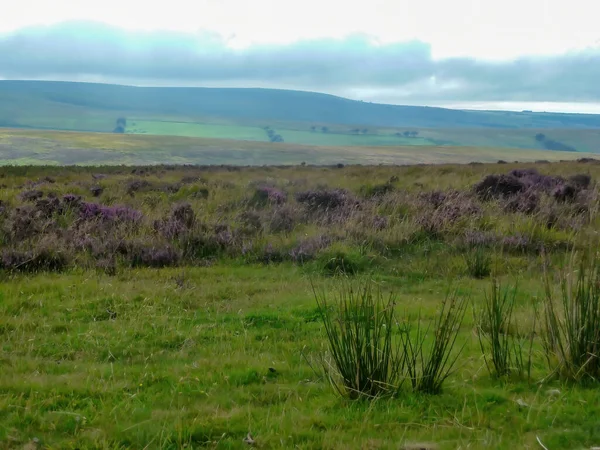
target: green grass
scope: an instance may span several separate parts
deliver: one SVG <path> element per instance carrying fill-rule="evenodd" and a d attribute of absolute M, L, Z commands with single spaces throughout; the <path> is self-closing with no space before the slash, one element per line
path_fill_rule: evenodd
<path fill-rule="evenodd" d="M 522 448 L 535 445 L 536 435 L 551 449 L 587 448 L 600 440 L 595 418 L 600 411 L 599 391 L 553 384 L 540 386 L 517 383 L 492 383 L 481 371 L 482 360 L 468 324 L 464 324 L 459 338 L 468 340 L 459 369 L 447 382 L 441 396 L 413 395 L 368 405 L 338 399 L 325 380 L 318 378 L 302 357 L 321 351 L 324 337 L 307 278 L 298 270 L 287 266 L 238 268 L 220 265 L 212 268 L 185 269 L 186 288 L 180 289 L 173 279 L 181 270 L 145 270 L 124 272 L 115 279 L 85 272 L 60 275 L 42 275 L 5 280 L 0 288 L 2 341 L 0 385 L 0 442 L 11 448 L 36 437 L 51 448 L 198 448 L 203 447 L 238 448 L 249 430 L 261 448 L 396 448 L 406 442 L 434 442 L 441 448 Z M 404 286 L 412 293 L 405 294 L 401 306 L 420 305 L 431 315 L 443 298 L 438 281 Z M 547 390 L 559 388 L 560 396 L 548 395 Z M 116 312 L 114 320 L 107 316 L 106 309 Z M 530 406 L 519 407 L 518 400 Z"/>
<path fill-rule="evenodd" d="M 500 159 L 511 161 L 517 160 L 522 162 L 543 159 L 553 161 L 574 159 L 594 154 L 532 150 L 468 147 L 421 146 L 379 146 L 364 147 L 348 146 L 312 146 L 289 143 L 279 144 L 267 142 L 164 136 L 24 130 L 20 129 L 0 129 L 0 164 L 26 165 L 35 164 L 55 165 L 66 164 L 108 165 L 130 164 L 189 164 L 276 165 L 301 163 L 327 165 L 340 163 L 349 164 L 396 164 L 494 162 Z M 212 129 L 218 128 L 215 124 Z"/>

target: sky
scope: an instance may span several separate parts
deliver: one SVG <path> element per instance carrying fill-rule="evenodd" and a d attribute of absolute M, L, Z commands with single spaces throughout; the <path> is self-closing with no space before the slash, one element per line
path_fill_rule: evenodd
<path fill-rule="evenodd" d="M 106 82 L 136 85 L 270 87 L 318 91 L 356 99 L 386 103 L 497 109 L 529 109 L 553 111 L 600 112 L 600 30 L 596 23 L 600 9 L 597 0 L 417 0 L 408 3 L 395 0 L 208 0 L 152 2 L 145 0 L 18 0 L 3 6 L 0 18 L 0 78 Z"/>

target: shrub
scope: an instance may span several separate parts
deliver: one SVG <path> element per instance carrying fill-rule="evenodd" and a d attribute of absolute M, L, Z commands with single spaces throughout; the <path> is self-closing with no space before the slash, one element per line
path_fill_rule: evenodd
<path fill-rule="evenodd" d="M 571 183 L 583 189 L 585 189 L 589 187 L 591 183 L 591 176 L 587 174 L 577 174 L 570 177 L 569 180 Z"/>
<path fill-rule="evenodd" d="M 159 268 L 173 266 L 177 265 L 180 260 L 180 252 L 169 246 L 157 246 L 134 245 L 130 251 L 130 262 L 132 267 L 148 267 Z"/>
<path fill-rule="evenodd" d="M 20 198 L 24 201 L 30 201 L 32 202 L 37 200 L 43 197 L 43 192 L 38 190 L 28 190 L 30 191 L 25 191 L 20 194 Z"/>
<path fill-rule="evenodd" d="M 527 361 L 525 361 L 524 349 L 526 341 L 519 332 L 514 314 L 515 302 L 518 287 L 503 289 L 497 280 L 492 280 L 490 293 L 485 293 L 484 302 L 477 318 L 478 338 L 486 366 L 491 376 L 496 377 L 503 377 L 514 373 L 521 377 L 526 373 L 530 379 L 531 360 L 533 339 L 535 329 L 535 322 L 530 334 L 530 343 Z"/>
<path fill-rule="evenodd" d="M 474 190 L 481 200 L 488 200 L 496 198 L 509 197 L 525 190 L 525 184 L 517 178 L 511 175 L 487 175 L 482 181 L 475 185 Z"/>
<path fill-rule="evenodd" d="M 349 194 L 346 190 L 340 189 L 333 189 L 331 190 L 326 189 L 322 190 L 314 190 L 299 192 L 296 196 L 296 200 L 300 203 L 307 205 L 309 209 L 325 209 L 323 210 L 338 208 L 346 204 L 349 200 Z"/>
<path fill-rule="evenodd" d="M 59 250 L 43 245 L 33 250 L 22 251 L 13 249 L 3 250 L 0 262 L 0 268 L 8 271 L 21 272 L 60 271 L 64 270 L 70 263 L 70 259 L 64 251 Z"/>
<path fill-rule="evenodd" d="M 554 284 L 547 272 L 545 278 L 544 319 L 543 340 L 545 353 L 552 372 L 562 378 L 577 382 L 600 382 L 600 267 L 597 255 L 593 253 L 585 253 L 580 256 L 574 254 L 568 264 L 560 274 L 560 283 L 559 300 L 555 300 Z"/>
<path fill-rule="evenodd" d="M 321 235 L 321 236 L 305 239 L 299 242 L 295 247 L 290 250 L 289 255 L 293 262 L 302 264 L 315 258 L 318 252 L 329 246 L 332 240 L 326 236 Z"/>
<path fill-rule="evenodd" d="M 275 233 L 282 232 L 290 232 L 295 228 L 298 217 L 297 211 L 289 205 L 285 205 L 275 209 L 272 214 L 269 221 L 269 227 L 270 231 Z"/>
<path fill-rule="evenodd" d="M 340 395 L 353 399 L 373 399 L 394 394 L 402 385 L 405 359 L 401 346 L 394 342 L 393 331 L 395 326 L 394 313 L 395 300 L 392 295 L 385 298 L 378 287 L 373 288 L 371 281 L 355 286 L 349 283 L 342 283 L 337 292 L 336 302 L 331 302 L 325 294 L 319 294 L 313 289 L 319 312 L 324 324 L 331 360 L 322 360 L 322 367 L 329 380 Z"/>
<path fill-rule="evenodd" d="M 251 204 L 258 206 L 264 206 L 268 204 L 273 204 L 280 205 L 286 202 L 288 196 L 282 191 L 270 186 L 261 186 L 255 190 L 254 194 L 251 200 Z"/>

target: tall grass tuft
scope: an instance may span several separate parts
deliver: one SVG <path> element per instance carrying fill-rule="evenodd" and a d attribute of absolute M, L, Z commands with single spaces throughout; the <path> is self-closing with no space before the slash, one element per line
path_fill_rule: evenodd
<path fill-rule="evenodd" d="M 421 318 L 419 318 L 416 332 L 412 332 L 410 324 L 402 335 L 403 347 L 406 357 L 406 364 L 407 374 L 410 379 L 414 391 L 433 394 L 439 393 L 444 382 L 451 374 L 464 345 L 456 353 L 454 351 L 459 331 L 465 315 L 467 303 L 466 299 L 458 296 L 457 291 L 447 293 L 438 315 L 433 324 L 433 335 L 431 345 L 425 344 L 429 339 L 431 324 L 423 330 Z"/>
<path fill-rule="evenodd" d="M 465 254 L 465 258 L 469 275 L 477 279 L 481 279 L 485 278 L 489 276 L 491 272 L 491 258 L 487 252 L 485 248 L 477 248 Z"/>
<path fill-rule="evenodd" d="M 544 324 L 543 343 L 548 363 L 554 374 L 563 379 L 580 383 L 600 381 L 600 266 L 597 254 L 589 252 L 579 255 L 573 254 L 571 260 L 560 275 L 560 284 L 559 299 L 555 300 L 555 294 L 550 276 L 546 273 L 545 279 Z"/>
<path fill-rule="evenodd" d="M 395 325 L 394 312 L 394 296 L 384 297 L 379 287 L 374 287 L 371 281 L 363 282 L 359 284 L 342 281 L 341 287 L 338 291 L 336 301 L 332 302 L 326 295 L 320 294 L 313 288 L 321 317 L 323 321 L 329 345 L 331 360 L 322 360 L 324 371 L 337 391 L 343 396 L 353 399 L 365 398 L 370 399 L 393 395 L 401 385 L 405 360 L 400 340 L 392 338 Z"/>
<path fill-rule="evenodd" d="M 483 308 L 481 309 L 477 318 L 478 338 L 486 366 L 491 376 L 498 378 L 514 374 L 522 376 L 526 373 L 530 379 L 533 336 L 535 330 L 531 330 L 529 342 L 529 351 L 525 353 L 526 337 L 520 334 L 516 321 L 514 311 L 518 289 L 516 285 L 512 288 L 508 287 L 503 288 L 498 280 L 492 279 L 490 291 L 485 293 Z"/>

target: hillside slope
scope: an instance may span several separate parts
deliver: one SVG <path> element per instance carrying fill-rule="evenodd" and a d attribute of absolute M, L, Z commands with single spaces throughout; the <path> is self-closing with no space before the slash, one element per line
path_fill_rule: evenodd
<path fill-rule="evenodd" d="M 216 88 L 139 87 L 86 83 L 32 81 L 0 81 L 0 126 L 70 129 L 86 131 L 106 131 L 107 121 L 114 123 L 115 117 L 121 114 L 143 114 L 149 117 L 213 117 L 238 120 L 252 120 L 324 123 L 350 125 L 354 124 L 379 127 L 482 128 L 600 128 L 600 115 L 475 111 L 466 111 L 427 107 L 385 105 L 351 100 L 330 95 L 308 92 L 266 89 Z"/>

